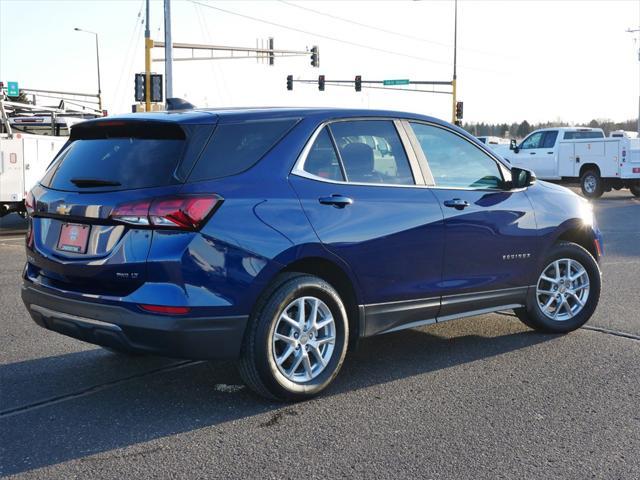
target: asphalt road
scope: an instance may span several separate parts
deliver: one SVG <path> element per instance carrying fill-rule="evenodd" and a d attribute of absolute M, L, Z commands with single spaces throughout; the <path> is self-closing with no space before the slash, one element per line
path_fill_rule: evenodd
<path fill-rule="evenodd" d="M 0 475 L 28 478 L 390 478 L 640 478 L 640 201 L 623 191 L 606 195 L 596 203 L 597 219 L 605 235 L 604 284 L 600 306 L 588 327 L 566 336 L 534 334 L 508 314 L 493 314 L 367 339 L 349 357 L 335 384 L 320 398 L 292 406 L 262 401 L 243 388 L 232 364 L 188 362 L 159 358 L 124 358 L 37 327 L 28 317 L 19 298 L 19 279 L 24 257 L 22 241 L 10 235 L 0 236 Z"/>

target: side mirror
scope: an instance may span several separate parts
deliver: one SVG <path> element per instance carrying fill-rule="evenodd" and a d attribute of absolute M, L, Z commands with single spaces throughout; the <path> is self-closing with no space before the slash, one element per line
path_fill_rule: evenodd
<path fill-rule="evenodd" d="M 529 170 L 516 167 L 512 167 L 511 171 L 512 179 L 511 184 L 513 188 L 523 188 L 527 187 L 531 185 L 536 181 L 536 177 L 534 172 Z"/>
<path fill-rule="evenodd" d="M 519 147 L 518 147 L 515 139 L 511 139 L 509 149 L 517 153 L 519 152 Z"/>

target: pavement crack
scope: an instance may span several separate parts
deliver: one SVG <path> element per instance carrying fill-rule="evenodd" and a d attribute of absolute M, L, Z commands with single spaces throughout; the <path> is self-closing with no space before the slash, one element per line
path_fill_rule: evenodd
<path fill-rule="evenodd" d="M 175 363 L 162 367 L 110 381 L 90 386 L 77 391 L 62 395 L 51 397 L 24 405 L 5 410 L 0 411 L 0 419 L 9 417 L 46 407 L 69 400 L 87 396 L 124 383 L 141 378 L 157 374 L 176 370 L 202 362 L 193 360 L 188 360 L 181 362 Z"/>
<path fill-rule="evenodd" d="M 611 335 L 630 339 L 640 341 L 640 335 L 638 335 L 621 331 L 601 327 L 586 325 L 581 328 L 584 329 L 594 331 Z"/>

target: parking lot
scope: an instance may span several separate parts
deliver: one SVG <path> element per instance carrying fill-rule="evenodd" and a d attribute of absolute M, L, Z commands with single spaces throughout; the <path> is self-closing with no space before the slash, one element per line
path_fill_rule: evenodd
<path fill-rule="evenodd" d="M 0 238 L 0 309 L 3 329 L 0 338 L 0 475 L 28 478 L 180 478 L 408 478 L 640 478 L 640 201 L 625 190 L 606 194 L 595 202 L 597 219 L 604 236 L 603 289 L 600 306 L 586 327 L 566 336 L 536 334 L 525 327 L 509 313 L 493 314 L 380 336 L 362 341 L 359 349 L 349 355 L 340 376 L 324 395 L 305 403 L 290 405 L 270 403 L 253 395 L 243 387 L 233 365 L 147 357 L 126 358 L 37 327 L 29 318 L 19 298 L 24 254 L 19 222 Z"/>

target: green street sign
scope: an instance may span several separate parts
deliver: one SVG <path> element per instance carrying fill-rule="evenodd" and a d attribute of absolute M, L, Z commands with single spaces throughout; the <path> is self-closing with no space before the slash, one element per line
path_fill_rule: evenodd
<path fill-rule="evenodd" d="M 19 91 L 18 82 L 8 82 L 7 87 L 7 95 L 11 97 L 18 97 L 19 95 Z"/>
<path fill-rule="evenodd" d="M 387 86 L 398 85 L 407 85 L 411 82 L 410 81 L 409 79 L 393 79 L 389 80 L 383 80 L 383 85 Z"/>

